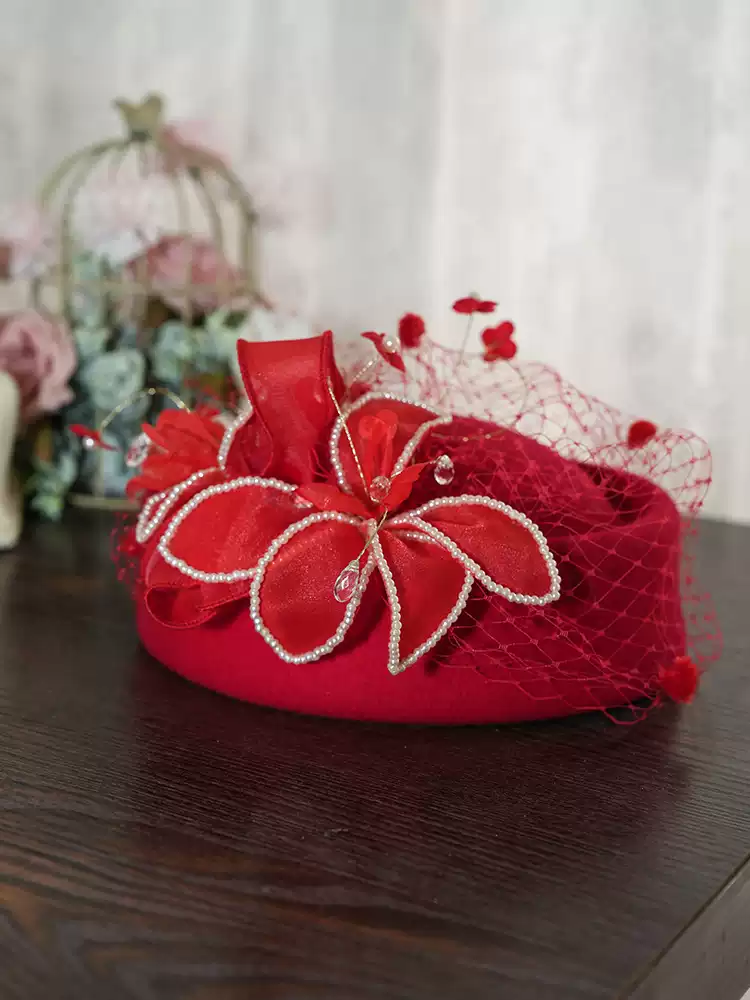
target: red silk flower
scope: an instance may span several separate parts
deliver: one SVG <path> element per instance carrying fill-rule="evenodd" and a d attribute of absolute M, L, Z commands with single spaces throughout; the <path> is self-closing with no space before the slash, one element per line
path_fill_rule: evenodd
<path fill-rule="evenodd" d="M 341 643 L 353 625 L 371 580 L 379 577 L 390 608 L 390 634 L 385 658 L 390 672 L 400 672 L 432 649 L 462 612 L 474 582 L 514 603 L 543 605 L 559 597 L 559 575 L 544 536 L 523 514 L 487 496 L 445 496 L 436 484 L 436 498 L 413 508 L 407 502 L 417 476 L 428 474 L 424 464 L 412 462 L 419 447 L 434 428 L 451 420 L 424 406 L 373 391 L 345 405 L 333 425 L 320 426 L 318 460 L 326 478 L 303 482 L 260 475 L 241 476 L 208 486 L 179 508 L 145 559 L 145 603 L 155 619 L 178 629 L 207 621 L 225 605 L 250 594 L 250 614 L 256 629 L 282 660 L 306 664 L 327 655 Z M 338 382 L 330 351 L 330 334 L 316 339 L 320 360 L 314 362 L 311 341 L 302 342 L 309 353 L 299 358 L 300 344 L 286 343 L 288 365 L 275 367 L 273 400 L 257 395 L 257 381 L 271 376 L 257 367 L 262 344 L 239 343 L 241 367 L 257 421 L 274 440 L 294 431 L 297 383 L 317 369 L 321 395 Z"/>
<path fill-rule="evenodd" d="M 138 474 L 130 480 L 127 486 L 127 496 L 134 497 L 144 492 L 159 493 L 183 481 L 195 473 L 218 465 L 218 451 L 226 429 L 215 419 L 219 411 L 202 406 L 195 411 L 178 408 L 162 410 L 155 425 L 142 424 L 142 430 L 152 444 Z"/>
<path fill-rule="evenodd" d="M 627 442 L 628 447 L 632 449 L 636 449 L 641 447 L 653 439 L 657 432 L 657 426 L 650 421 L 641 419 L 633 422 L 628 429 Z"/>
<path fill-rule="evenodd" d="M 402 373 L 406 371 L 405 365 L 402 357 L 398 349 L 385 334 L 373 332 L 366 332 L 361 334 L 362 337 L 372 342 L 382 359 L 390 365 Z"/>
<path fill-rule="evenodd" d="M 111 451 L 117 451 L 115 447 L 106 443 L 102 437 L 101 433 L 97 430 L 81 424 L 72 424 L 69 429 L 78 437 L 82 438 L 84 446 L 90 448 L 98 448 Z"/>
<path fill-rule="evenodd" d="M 497 303 L 493 301 L 480 299 L 474 296 L 469 296 L 458 299 L 454 302 L 452 306 L 453 311 L 460 314 L 486 313 L 492 313 L 496 309 Z"/>
<path fill-rule="evenodd" d="M 412 313 L 408 313 L 400 318 L 398 329 L 401 346 L 406 349 L 416 349 L 419 345 L 426 331 L 426 327 L 424 319 L 417 314 Z"/>
<path fill-rule="evenodd" d="M 511 360 L 517 352 L 517 346 L 512 339 L 515 329 L 513 323 L 505 321 L 494 327 L 488 327 L 482 332 L 481 336 L 484 347 L 484 361 L 493 362 L 497 360 Z"/>

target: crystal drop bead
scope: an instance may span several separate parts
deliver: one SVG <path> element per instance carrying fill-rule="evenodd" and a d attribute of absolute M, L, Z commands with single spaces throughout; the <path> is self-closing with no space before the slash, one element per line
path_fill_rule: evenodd
<path fill-rule="evenodd" d="M 334 598 L 341 603 L 347 603 L 353 596 L 360 579 L 359 562 L 355 559 L 344 568 L 337 578 L 334 585 Z"/>
<path fill-rule="evenodd" d="M 150 443 L 149 439 L 145 433 L 139 433 L 131 442 L 125 457 L 125 463 L 128 468 L 137 468 L 141 466 L 148 455 L 150 448 Z"/>
<path fill-rule="evenodd" d="M 451 459 L 447 454 L 443 454 L 436 461 L 433 474 L 437 484 L 441 486 L 447 486 L 452 482 L 455 474 L 455 470 L 454 465 Z"/>
<path fill-rule="evenodd" d="M 391 482 L 388 477 L 381 475 L 374 478 L 370 484 L 368 492 L 371 500 L 375 503 L 382 503 L 387 497 L 390 492 L 391 486 Z"/>

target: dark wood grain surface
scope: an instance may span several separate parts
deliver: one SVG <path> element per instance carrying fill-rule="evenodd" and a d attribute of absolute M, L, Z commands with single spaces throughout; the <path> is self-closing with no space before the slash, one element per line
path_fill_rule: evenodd
<path fill-rule="evenodd" d="M 448 729 L 401 728 L 315 720 L 238 704 L 191 686 L 154 663 L 137 647 L 128 602 L 109 565 L 106 517 L 86 514 L 61 525 L 33 527 L 18 551 L 0 557 L 0 997 L 15 1000 L 174 1000 L 391 1000 L 737 1000 L 750 984 L 750 605 L 750 530 L 707 524 L 701 541 L 704 578 L 716 594 L 727 650 L 692 707 L 663 709 L 636 727 L 616 727 L 600 716 L 510 728 Z"/>

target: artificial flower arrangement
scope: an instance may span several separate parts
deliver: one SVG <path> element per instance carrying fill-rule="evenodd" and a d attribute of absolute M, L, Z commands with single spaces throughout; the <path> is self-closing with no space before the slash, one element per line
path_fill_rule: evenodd
<path fill-rule="evenodd" d="M 703 667 L 718 653 L 716 620 L 695 588 L 684 526 L 700 505 L 711 475 L 708 448 L 693 435 L 627 419 L 596 399 L 585 396 L 544 365 L 517 362 L 513 326 L 493 319 L 496 303 L 471 295 L 453 304 L 469 321 L 460 351 L 439 347 L 415 313 L 403 317 L 398 333 L 365 332 L 371 355 L 342 370 L 335 361 L 331 333 L 292 342 L 237 342 L 238 361 L 247 402 L 227 426 L 215 410 L 178 405 L 145 426 L 133 446 L 140 471 L 128 487 L 140 510 L 123 524 L 116 545 L 121 574 L 131 582 L 140 637 L 153 656 L 189 679 L 234 697 L 280 708 L 350 718 L 433 723 L 498 722 L 628 706 L 630 719 L 667 699 L 691 701 Z M 78 429 L 93 448 L 103 444 L 97 427 Z"/>
<path fill-rule="evenodd" d="M 32 307 L 0 320 L 0 367 L 10 371 L 21 386 L 26 447 L 22 455 L 31 507 L 46 518 L 59 518 L 68 496 L 119 505 L 133 471 L 125 460 L 126 446 L 144 420 L 153 421 L 175 395 L 194 404 L 211 399 L 224 406 L 236 398 L 241 385 L 235 363 L 237 338 L 272 339 L 309 333 L 306 323 L 280 317 L 254 286 L 250 246 L 255 218 L 250 199 L 204 131 L 188 123 L 165 122 L 161 98 L 151 94 L 140 104 L 116 102 L 126 125 L 126 136 L 89 147 L 65 161 L 46 184 L 37 205 L 22 207 L 0 220 L 0 270 L 5 277 L 30 282 Z M 72 428 L 100 423 L 106 414 L 104 450 L 86 450 Z M 230 239 L 239 246 L 233 258 L 227 248 Z"/>

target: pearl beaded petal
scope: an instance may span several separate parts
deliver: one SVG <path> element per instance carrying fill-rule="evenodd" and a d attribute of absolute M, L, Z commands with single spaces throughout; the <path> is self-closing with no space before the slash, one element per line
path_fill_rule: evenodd
<path fill-rule="evenodd" d="M 560 575 L 553 555 L 541 530 L 525 515 L 506 504 L 488 497 L 467 495 L 433 500 L 406 514 L 398 516 L 390 522 L 392 526 L 410 525 L 426 532 L 438 541 L 490 592 L 499 594 L 514 603 L 540 606 L 560 599 Z M 461 506 L 470 504 L 486 506 L 503 513 L 525 526 L 529 531 L 537 545 L 547 568 L 550 584 L 548 592 L 543 596 L 519 594 L 497 583 L 451 539 L 430 523 L 421 519 L 420 515 L 432 512 L 444 506 Z"/>
<path fill-rule="evenodd" d="M 353 593 L 346 605 L 343 618 L 333 635 L 324 643 L 302 654 L 292 654 L 288 652 L 265 624 L 261 610 L 261 590 L 266 570 L 283 546 L 299 532 L 314 524 L 330 521 L 366 528 L 370 522 L 365 522 L 359 518 L 332 511 L 322 511 L 308 516 L 292 525 L 276 538 L 258 562 L 250 589 L 250 616 L 257 631 L 281 659 L 288 663 L 299 664 L 313 662 L 330 653 L 344 638 L 358 609 L 375 563 L 373 555 L 369 555 Z"/>
<path fill-rule="evenodd" d="M 277 490 L 286 493 L 293 493 L 296 487 L 278 480 L 254 476 L 249 476 L 210 486 L 198 493 L 182 507 L 169 524 L 157 546 L 159 552 L 165 561 L 185 575 L 198 581 L 211 583 L 222 582 L 235 582 L 253 577 L 255 566 L 241 568 L 228 572 L 207 572 L 192 566 L 169 551 L 169 543 L 180 525 L 197 507 L 207 499 L 219 494 L 247 487 L 258 487 Z"/>
<path fill-rule="evenodd" d="M 135 533 L 137 542 L 142 545 L 149 539 L 180 495 L 209 473 L 216 472 L 217 468 L 213 467 L 195 473 L 182 482 L 149 498 L 143 506 L 137 519 Z M 155 507 L 159 509 L 152 516 Z"/>

